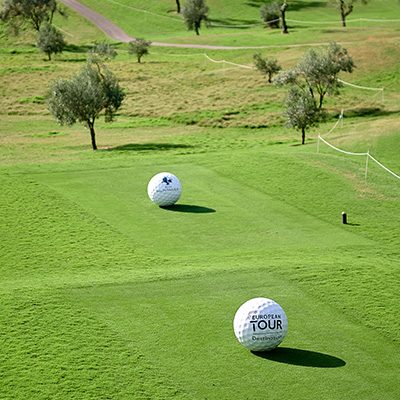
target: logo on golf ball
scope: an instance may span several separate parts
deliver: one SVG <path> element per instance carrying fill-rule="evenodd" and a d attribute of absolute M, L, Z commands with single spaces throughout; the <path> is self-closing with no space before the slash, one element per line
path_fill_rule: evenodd
<path fill-rule="evenodd" d="M 273 300 L 265 298 L 254 298 L 244 303 L 236 312 L 233 323 L 235 334 L 238 340 L 242 345 L 250 350 L 257 351 L 265 351 L 274 349 L 281 343 L 286 335 L 288 328 L 288 323 L 286 315 L 281 306 Z"/>
<path fill-rule="evenodd" d="M 160 206 L 166 206 L 173 205 L 178 200 L 180 196 L 182 191 L 180 182 L 178 178 L 174 175 L 170 173 L 166 172 L 162 172 L 152 177 L 148 184 L 147 191 L 148 195 L 152 202 Z"/>

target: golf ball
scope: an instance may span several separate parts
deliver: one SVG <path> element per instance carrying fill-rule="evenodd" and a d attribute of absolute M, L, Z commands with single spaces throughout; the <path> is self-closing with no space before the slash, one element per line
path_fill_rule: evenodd
<path fill-rule="evenodd" d="M 273 300 L 265 298 L 253 298 L 240 306 L 235 315 L 233 322 L 234 332 L 239 342 L 245 347 L 250 350 L 257 351 L 267 351 L 276 348 L 283 340 L 286 335 L 288 328 L 288 323 L 286 315 L 281 306 Z"/>
<path fill-rule="evenodd" d="M 166 172 L 162 172 L 152 177 L 148 184 L 147 191 L 148 195 L 152 202 L 159 206 L 167 206 L 172 205 L 176 203 L 180 196 L 182 191 L 180 182 L 178 178 L 174 175 L 170 173 Z"/>

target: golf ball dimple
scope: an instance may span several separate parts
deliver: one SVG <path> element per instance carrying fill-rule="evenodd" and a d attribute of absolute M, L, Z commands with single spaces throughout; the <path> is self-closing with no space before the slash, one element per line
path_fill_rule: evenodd
<path fill-rule="evenodd" d="M 233 323 L 234 331 L 236 337 L 241 344 L 248 349 L 254 351 L 267 351 L 276 348 L 283 340 L 287 334 L 288 326 L 287 316 L 281 306 L 273 300 L 265 298 L 253 298 L 240 306 L 235 315 Z"/>
<path fill-rule="evenodd" d="M 152 177 L 148 184 L 147 191 L 148 195 L 152 202 L 159 206 L 167 206 L 172 205 L 176 203 L 180 196 L 182 191 L 180 182 L 178 178 L 174 175 L 170 173 L 166 172 L 162 172 Z"/>

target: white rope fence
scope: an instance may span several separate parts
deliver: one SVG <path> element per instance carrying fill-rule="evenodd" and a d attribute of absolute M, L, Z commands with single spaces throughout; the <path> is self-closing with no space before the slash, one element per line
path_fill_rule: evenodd
<path fill-rule="evenodd" d="M 254 70 L 255 68 L 252 66 L 240 64 L 235 63 L 224 60 L 217 60 L 213 59 L 210 57 L 205 53 L 204 52 L 204 57 L 211 62 L 221 64 L 226 64 L 242 68 Z"/>
<path fill-rule="evenodd" d="M 317 153 L 319 153 L 320 147 L 320 142 L 325 144 L 332 149 L 343 154 L 353 156 L 361 156 L 366 157 L 365 172 L 365 180 L 367 180 L 368 174 L 368 162 L 370 158 L 373 161 L 387 172 L 391 174 L 395 178 L 400 180 L 400 176 L 391 170 L 380 162 L 368 152 L 352 152 L 341 149 L 333 145 L 326 140 L 320 135 L 318 135 L 317 148 Z M 343 109 L 338 120 L 335 124 L 325 136 L 325 137 L 333 131 L 343 119 Z"/>
<path fill-rule="evenodd" d="M 353 84 L 340 79 L 338 79 L 339 82 L 347 86 L 349 86 L 357 89 L 366 90 L 372 91 L 381 92 L 382 100 L 383 103 L 384 101 L 384 88 L 377 88 L 362 86 Z"/>

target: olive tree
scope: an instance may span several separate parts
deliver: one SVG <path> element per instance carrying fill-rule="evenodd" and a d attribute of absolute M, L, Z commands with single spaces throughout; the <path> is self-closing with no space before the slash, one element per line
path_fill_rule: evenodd
<path fill-rule="evenodd" d="M 92 47 L 89 51 L 89 57 L 96 57 L 100 59 L 100 60 L 107 61 L 112 59 L 116 57 L 117 56 L 117 52 L 114 48 L 113 46 L 108 43 L 104 42 L 100 42 L 102 43 L 97 43 L 94 45 Z"/>
<path fill-rule="evenodd" d="M 12 24 L 16 28 L 20 25 L 27 22 L 37 31 L 39 31 L 42 24 L 46 22 L 51 24 L 55 13 L 58 12 L 65 17 L 66 15 L 65 11 L 58 4 L 56 0 L 4 0 L 0 15 L 2 21 Z"/>
<path fill-rule="evenodd" d="M 268 2 L 261 6 L 260 10 L 260 14 L 261 18 L 265 24 L 272 28 L 279 28 L 281 25 L 282 33 L 287 34 L 288 32 L 288 28 L 286 22 L 286 12 L 288 5 L 286 1 L 276 1 L 272 2 Z"/>
<path fill-rule="evenodd" d="M 128 52 L 131 54 L 136 55 L 138 64 L 139 63 L 141 63 L 141 58 L 145 55 L 149 53 L 149 48 L 151 44 L 151 41 L 147 41 L 143 39 L 138 38 L 133 41 L 129 43 L 129 45 Z"/>
<path fill-rule="evenodd" d="M 37 40 L 37 47 L 47 55 L 49 60 L 51 60 L 51 55 L 53 54 L 62 53 L 66 45 L 63 34 L 52 25 L 46 23 L 46 24 L 42 25 L 38 33 Z"/>
<path fill-rule="evenodd" d="M 344 27 L 346 27 L 346 19 L 349 14 L 353 11 L 355 3 L 360 2 L 363 4 L 367 4 L 369 0 L 331 0 L 331 2 L 333 2 L 340 13 L 342 25 Z"/>
<path fill-rule="evenodd" d="M 279 28 L 280 23 L 280 14 L 279 3 L 276 1 L 272 3 L 266 3 L 261 6 L 260 11 L 260 15 L 262 20 L 265 24 L 271 28 Z"/>
<path fill-rule="evenodd" d="M 60 79 L 54 82 L 51 87 L 48 94 L 48 106 L 50 111 L 58 122 L 62 125 L 72 125 L 78 122 L 83 123 L 85 127 L 89 129 L 91 138 L 91 142 L 93 150 L 97 150 L 95 131 L 94 126 L 102 111 L 104 110 L 105 118 L 106 123 L 112 121 L 116 112 L 121 105 L 125 95 L 113 73 L 103 65 L 97 63 L 89 62 L 75 75 L 69 79 Z"/>
<path fill-rule="evenodd" d="M 259 53 L 255 53 L 253 57 L 256 69 L 260 71 L 263 75 L 266 75 L 269 83 L 271 83 L 273 75 L 277 73 L 281 70 L 281 68 L 276 59 L 272 59 L 264 58 Z"/>
<path fill-rule="evenodd" d="M 199 34 L 199 30 L 201 26 L 202 21 L 207 21 L 209 9 L 204 0 L 187 0 L 186 4 L 183 9 L 183 17 L 188 30 L 195 30 L 197 36 Z"/>
<path fill-rule="evenodd" d="M 331 43 L 328 48 L 320 50 L 310 49 L 293 70 L 281 72 L 274 80 L 274 83 L 278 85 L 295 85 L 302 89 L 307 88 L 314 100 L 318 94 L 318 106 L 321 110 L 326 93 L 327 94 L 337 94 L 342 85 L 339 80 L 338 76 L 340 72 L 346 72 L 351 73 L 355 67 L 352 58 L 348 53 L 347 49 L 343 48 L 338 43 Z"/>
<path fill-rule="evenodd" d="M 310 127 L 317 125 L 323 115 L 317 107 L 314 99 L 310 93 L 295 86 L 292 86 L 289 90 L 285 105 L 285 115 L 287 119 L 287 125 L 294 128 L 301 130 L 302 139 L 301 140 L 302 145 L 305 144 L 306 130 Z"/>

